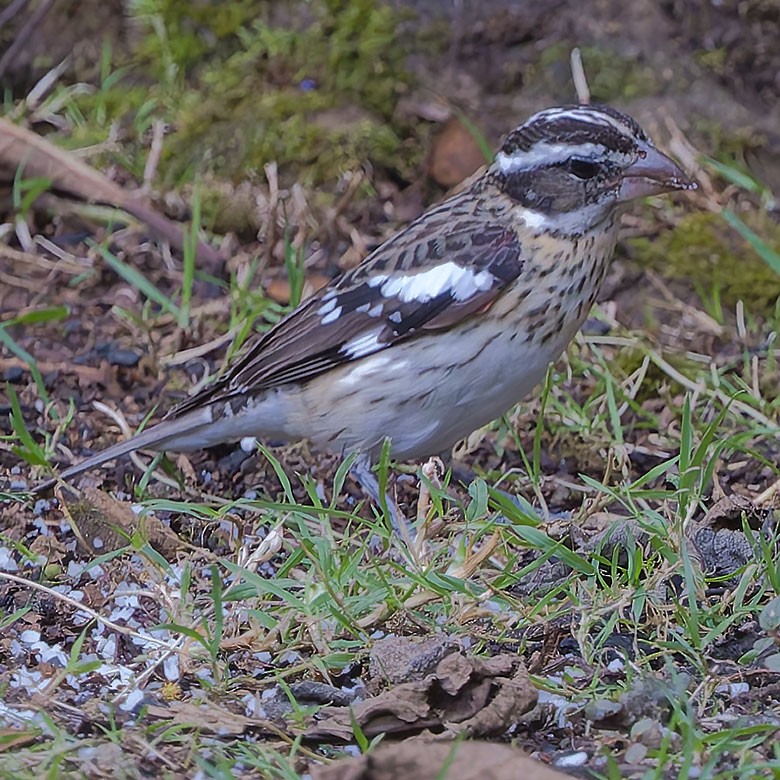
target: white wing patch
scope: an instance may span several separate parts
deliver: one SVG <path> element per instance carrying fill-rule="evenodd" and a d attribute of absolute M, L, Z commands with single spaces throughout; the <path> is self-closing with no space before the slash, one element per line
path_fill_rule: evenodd
<path fill-rule="evenodd" d="M 342 312 L 342 306 L 338 306 L 329 311 L 328 313 L 321 317 L 321 324 L 326 325 L 335 322 L 340 316 Z"/>
<path fill-rule="evenodd" d="M 323 302 L 317 310 L 317 314 L 320 316 L 322 324 L 329 324 L 336 321 L 342 313 L 342 307 L 338 305 L 338 300 L 336 296 L 330 293 L 323 298 Z"/>
<path fill-rule="evenodd" d="M 381 329 L 375 329 L 356 337 L 343 345 L 340 351 L 350 359 L 356 359 L 375 352 L 379 347 L 379 343 L 378 339 Z"/>
<path fill-rule="evenodd" d="M 394 276 L 386 275 L 378 275 L 367 281 L 370 287 L 379 287 L 383 296 L 387 298 L 395 297 L 404 303 L 414 302 L 425 303 L 442 294 L 449 292 L 456 301 L 464 301 L 476 294 L 490 289 L 496 280 L 493 274 L 486 270 L 474 271 L 452 262 L 445 262 L 420 273 Z"/>

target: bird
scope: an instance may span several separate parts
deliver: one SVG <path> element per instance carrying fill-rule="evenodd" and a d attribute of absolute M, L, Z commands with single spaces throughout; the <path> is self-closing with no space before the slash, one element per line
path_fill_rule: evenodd
<path fill-rule="evenodd" d="M 158 423 L 61 471 L 63 481 L 137 450 L 191 451 L 249 437 L 271 440 L 309 440 L 317 449 L 358 456 L 358 478 L 371 497 L 378 500 L 378 485 L 370 470 L 388 439 L 391 458 L 401 462 L 448 452 L 456 442 L 505 413 L 537 385 L 577 332 L 598 296 L 618 239 L 620 211 L 640 197 L 696 187 L 671 158 L 659 151 L 634 118 L 608 105 L 560 105 L 536 113 L 507 135 L 490 165 L 463 190 L 436 204 L 379 246 L 360 263 L 299 304 L 271 328 L 256 335 L 222 377 L 177 405 Z"/>

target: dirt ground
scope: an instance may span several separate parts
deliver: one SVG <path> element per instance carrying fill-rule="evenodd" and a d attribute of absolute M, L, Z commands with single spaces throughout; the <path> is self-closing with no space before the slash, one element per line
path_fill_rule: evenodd
<path fill-rule="evenodd" d="M 654 351 L 673 350 L 686 369 L 704 355 L 727 376 L 753 372 L 767 405 L 754 408 L 766 433 L 720 461 L 695 519 L 695 554 L 710 577 L 701 602 L 749 598 L 729 578 L 756 564 L 747 529 L 767 531 L 776 520 L 778 468 L 777 288 L 770 279 L 752 312 L 726 297 L 721 319 L 709 308 L 709 278 L 640 262 L 689 216 L 729 202 L 756 209 L 769 236 L 780 236 L 774 192 L 780 191 L 780 11 L 776 2 L 485 0 L 481 3 L 395 0 L 401 39 L 414 41 L 405 60 L 410 76 L 394 107 L 394 119 L 424 151 L 414 171 L 365 165 L 372 196 L 344 197 L 345 181 L 332 181 L 325 206 L 316 192 L 295 189 L 284 168 L 245 188 L 234 182 L 229 197 L 251 203 L 258 224 L 208 237 L 201 252 L 186 328 L 100 251 L 106 244 L 166 297 L 176 297 L 182 281 L 182 241 L 174 233 L 191 214 L 191 186 L 156 192 L 143 205 L 169 220 L 165 242 L 142 216 L 118 227 L 85 206 L 96 186 L 65 158 L 45 163 L 56 187 L 21 209 L 12 156 L 0 149 L 0 317 L 5 338 L 0 346 L 0 529 L 3 539 L 0 590 L 0 775 L 34 778 L 58 765 L 51 744 L 62 745 L 61 771 L 93 777 L 121 776 L 360 777 L 436 777 L 448 754 L 405 737 L 456 733 L 453 722 L 470 724 L 465 733 L 534 755 L 527 776 L 751 777 L 735 755 L 707 764 L 708 737 L 697 770 L 669 759 L 669 772 L 652 773 L 665 754 L 685 752 L 670 722 L 681 716 L 668 702 L 679 688 L 698 692 L 692 708 L 724 696 L 718 723 L 698 721 L 707 736 L 727 727 L 780 727 L 779 676 L 769 663 L 736 663 L 758 641 L 775 635 L 757 617 L 730 620 L 699 669 L 688 660 L 666 676 L 655 632 L 614 632 L 592 658 L 569 613 L 543 610 L 496 636 L 489 603 L 457 593 L 409 584 L 395 610 L 370 609 L 341 633 L 326 621 L 318 635 L 316 614 L 265 622 L 259 606 L 226 611 L 215 647 L 196 613 L 206 603 L 211 620 L 223 605 L 208 572 L 260 547 L 254 570 L 283 603 L 285 582 L 296 580 L 314 604 L 321 593 L 294 568 L 319 543 L 300 529 L 275 547 L 273 515 L 230 506 L 221 514 L 218 501 L 262 498 L 281 505 L 312 507 L 312 491 L 328 506 L 339 459 L 306 446 L 268 443 L 281 468 L 263 454 L 225 446 L 173 460 L 185 478 L 139 484 L 139 470 L 126 458 L 82 480 L 78 495 L 63 488 L 42 497 L 24 494 L 47 475 L 42 465 L 19 456 L 25 440 L 12 422 L 16 402 L 31 438 L 60 466 L 118 440 L 117 422 L 93 404 L 117 409 L 133 429 L 151 412 L 156 418 L 222 365 L 235 329 L 227 336 L 233 279 L 252 274 L 271 302 L 252 308 L 264 324 L 279 316 L 289 298 L 281 213 L 304 252 L 305 292 L 344 270 L 479 166 L 481 152 L 470 122 L 493 148 L 505 132 L 542 107 L 576 100 L 567 52 L 579 45 L 594 100 L 613 102 L 636 117 L 654 139 L 678 157 L 726 154 L 765 186 L 763 193 L 743 192 L 702 167 L 699 192 L 670 206 L 638 209 L 626 217 L 623 241 L 587 333 L 608 337 L 639 330 Z M 598 504 L 578 530 L 567 524 L 583 508 L 582 478 L 603 479 L 607 461 L 628 485 L 656 467 L 679 420 L 667 407 L 698 385 L 677 384 L 654 362 L 655 390 L 636 401 L 642 412 L 625 447 L 549 428 L 539 440 L 540 488 L 524 490 L 530 504 L 546 503 L 549 535 L 584 555 L 602 543 L 615 505 Z M 61 129 L 52 119 L 25 122 L 20 100 L 42 78 L 41 56 L 73 52 L 65 83 L 83 63 L 98 60 L 101 36 L 130 51 L 138 38 L 118 4 L 96 4 L 88 22 L 70 3 L 54 2 L 39 24 L 25 28 L 38 6 L 34 2 L 0 27 L 0 71 L 10 99 L 3 114 L 62 145 Z M 520 453 L 534 452 L 539 404 L 534 401 L 514 413 L 515 439 L 499 426 L 463 448 L 463 462 L 492 483 L 526 467 Z M 549 555 L 530 581 L 512 585 L 512 597 L 526 605 L 576 571 L 576 561 Z M 582 344 L 558 372 L 561 387 L 585 408 L 599 372 L 576 367 L 594 353 Z M 370 740 L 381 733 L 405 738 L 370 760 L 312 770 L 320 759 L 341 756 L 333 746 Z M 457 759 L 447 777 L 466 778 L 477 761 L 486 777 L 516 777 L 520 752 L 495 753 L 495 768 L 484 753 Z M 348 476 L 334 501 L 338 510 L 373 520 L 358 485 Z M 116 154 L 99 172 L 127 192 L 143 175 Z M 289 770 L 234 752 L 243 740 L 291 755 Z M 402 477 L 396 483 L 400 505 L 410 516 L 417 510 L 418 482 Z M 458 606 L 454 613 L 420 613 L 429 593 L 447 593 Z M 582 696 L 565 701 L 552 687 L 575 669 Z M 622 696 L 587 698 L 588 679 L 622 685 Z M 356 724 L 347 693 L 360 682 L 368 691 Z M 493 547 L 477 562 L 474 545 L 463 579 L 499 555 Z M 133 506 L 147 502 L 154 512 L 139 533 Z M 739 277 L 742 245 L 731 235 L 731 272 Z M 373 536 L 364 549 L 400 566 Z M 194 572 L 188 602 L 177 579 L 188 567 Z M 687 574 L 675 571 L 671 590 L 690 592 Z M 185 626 L 176 642 L 153 626 Z M 539 558 L 538 551 L 515 558 L 518 570 Z M 336 672 L 331 662 L 340 652 L 354 659 Z M 462 503 L 475 498 L 461 485 L 452 489 Z M 769 729 L 765 748 L 750 748 L 773 761 Z M 317 721 L 304 710 L 330 702 Z M 167 655 L 145 665 L 160 644 Z M 458 552 L 448 540 L 439 560 Z M 638 658 L 653 655 L 643 677 Z M 352 524 L 334 522 L 348 540 Z M 619 348 L 605 341 L 607 361 Z"/>

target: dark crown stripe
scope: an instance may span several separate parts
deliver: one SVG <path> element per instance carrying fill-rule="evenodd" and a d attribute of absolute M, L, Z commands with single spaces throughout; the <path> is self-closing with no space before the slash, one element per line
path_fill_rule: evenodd
<path fill-rule="evenodd" d="M 612 108 L 604 106 L 570 106 L 563 109 L 542 112 L 532 117 L 524 124 L 508 135 L 501 148 L 503 154 L 510 155 L 519 152 L 528 152 L 540 141 L 549 144 L 562 144 L 574 146 L 586 143 L 596 143 L 623 153 L 628 153 L 633 149 L 637 140 L 646 140 L 645 134 L 633 119 Z"/>

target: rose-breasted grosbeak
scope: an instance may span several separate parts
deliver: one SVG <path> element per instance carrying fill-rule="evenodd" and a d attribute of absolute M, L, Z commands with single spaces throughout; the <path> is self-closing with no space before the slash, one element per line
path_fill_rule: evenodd
<path fill-rule="evenodd" d="M 574 336 L 596 299 L 617 239 L 619 207 L 636 197 L 694 187 L 671 159 L 659 152 L 633 118 L 606 106 L 564 106 L 541 111 L 508 135 L 490 167 L 465 190 L 436 205 L 370 254 L 362 263 L 309 298 L 268 331 L 256 336 L 239 360 L 218 380 L 171 411 L 160 423 L 61 472 L 64 480 L 137 449 L 188 451 L 246 437 L 311 440 L 316 447 L 375 458 L 387 436 L 395 459 L 411 459 L 441 453 L 465 436 L 505 412 L 535 386 Z"/>

